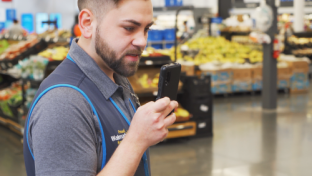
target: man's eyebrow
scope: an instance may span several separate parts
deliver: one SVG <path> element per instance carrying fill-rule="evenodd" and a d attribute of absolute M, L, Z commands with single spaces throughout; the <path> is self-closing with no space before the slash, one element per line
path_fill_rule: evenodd
<path fill-rule="evenodd" d="M 135 25 L 140 27 L 141 25 L 142 24 L 134 20 L 128 19 L 130 20 L 124 20 L 125 22 L 129 22 L 134 24 Z M 153 22 L 150 23 L 146 26 L 149 27 L 153 25 L 155 23 Z"/>
<path fill-rule="evenodd" d="M 154 21 L 153 21 L 147 25 L 147 27 L 151 27 L 154 23 Z"/>

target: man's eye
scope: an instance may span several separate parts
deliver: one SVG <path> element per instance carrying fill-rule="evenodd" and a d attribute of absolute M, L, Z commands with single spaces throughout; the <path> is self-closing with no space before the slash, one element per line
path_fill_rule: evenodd
<path fill-rule="evenodd" d="M 148 32 L 150 29 L 151 28 L 145 28 L 145 32 Z"/>
<path fill-rule="evenodd" d="M 130 32 L 134 30 L 134 28 L 132 27 L 124 27 L 124 29 Z"/>

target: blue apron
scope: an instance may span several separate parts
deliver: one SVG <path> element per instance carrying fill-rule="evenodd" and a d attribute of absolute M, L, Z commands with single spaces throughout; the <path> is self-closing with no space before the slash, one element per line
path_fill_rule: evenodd
<path fill-rule="evenodd" d="M 100 165 L 97 172 L 100 172 L 104 167 L 118 146 L 118 141 L 111 141 L 109 136 L 114 136 L 114 132 L 125 128 L 127 132 L 131 123 L 112 98 L 106 100 L 93 82 L 81 71 L 72 58 L 69 55 L 54 71 L 51 75 L 46 78 L 40 86 L 29 111 L 24 134 L 24 157 L 27 174 L 29 176 L 35 176 L 35 159 L 30 147 L 28 138 L 29 134 L 29 123 L 31 115 L 35 106 L 42 96 L 52 89 L 60 87 L 67 87 L 75 89 L 84 96 L 90 105 L 94 114 L 99 122 L 100 130 L 101 134 L 99 150 L 101 151 L 101 157 L 98 158 Z M 139 165 L 135 175 L 140 175 L 150 176 L 148 164 L 148 154 L 145 152 Z M 135 113 L 136 112 L 136 108 L 129 97 L 129 101 Z"/>

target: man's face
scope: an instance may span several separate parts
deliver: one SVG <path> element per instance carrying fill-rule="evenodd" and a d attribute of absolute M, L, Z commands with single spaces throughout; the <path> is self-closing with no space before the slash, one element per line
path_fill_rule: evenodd
<path fill-rule="evenodd" d="M 152 5 L 150 0 L 124 0 L 119 3 L 117 7 L 111 10 L 106 14 L 98 25 L 96 29 L 95 38 L 95 48 L 97 53 L 110 68 L 115 72 L 123 76 L 128 77 L 134 75 L 137 70 L 139 62 L 140 57 L 146 45 L 147 39 L 147 32 L 150 26 L 152 25 L 153 11 Z"/>

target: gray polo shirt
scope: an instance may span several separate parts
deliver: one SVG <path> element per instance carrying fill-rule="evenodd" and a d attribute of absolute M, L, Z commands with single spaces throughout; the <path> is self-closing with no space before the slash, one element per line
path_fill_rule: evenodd
<path fill-rule="evenodd" d="M 96 175 L 99 170 L 100 166 L 97 153 L 97 138 L 99 135 L 98 123 L 93 116 L 92 110 L 86 99 L 77 91 L 70 88 L 60 87 L 52 90 L 45 94 L 38 102 L 33 111 L 29 127 L 29 141 L 30 147 L 33 152 L 35 160 L 35 168 L 37 176 L 60 176 L 64 175 L 87 176 L 91 176 Z M 106 99 L 112 98 L 122 110 L 130 122 L 135 113 L 129 101 L 130 96 L 133 96 L 133 90 L 127 78 L 114 74 L 115 83 L 103 72 L 89 55 L 76 43 L 78 40 L 72 42 L 69 54 L 83 72 L 91 79 L 101 92 Z"/>

